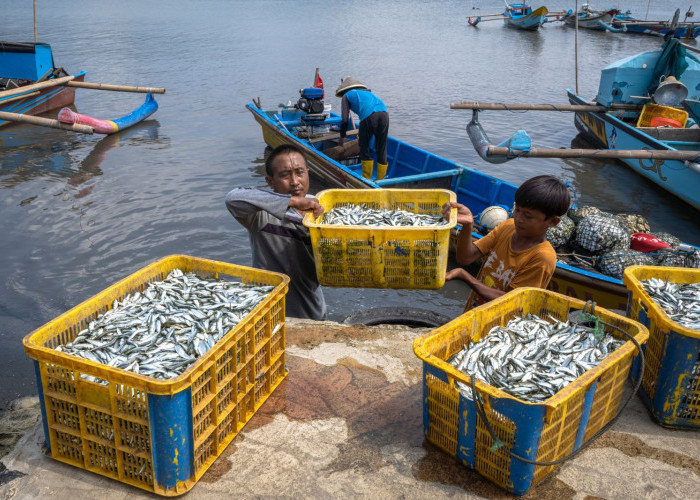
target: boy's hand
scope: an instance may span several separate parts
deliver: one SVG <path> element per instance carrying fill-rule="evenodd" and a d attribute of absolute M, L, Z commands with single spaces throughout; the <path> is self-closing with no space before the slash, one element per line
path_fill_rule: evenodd
<path fill-rule="evenodd" d="M 454 280 L 455 279 L 459 279 L 466 280 L 464 276 L 465 272 L 466 273 L 464 269 L 460 268 L 457 268 L 450 270 L 446 273 L 445 278 L 446 281 Z"/>
<path fill-rule="evenodd" d="M 443 205 L 442 210 L 442 214 L 444 219 L 449 221 L 450 211 L 453 207 L 457 209 L 457 223 L 461 225 L 473 225 L 474 219 L 472 214 L 469 208 L 462 204 L 455 202 L 448 202 Z"/>
<path fill-rule="evenodd" d="M 318 217 L 324 213 L 324 209 L 316 198 L 308 198 L 304 196 L 292 196 L 289 202 L 289 206 L 296 209 L 300 211 L 313 211 L 314 217 Z"/>

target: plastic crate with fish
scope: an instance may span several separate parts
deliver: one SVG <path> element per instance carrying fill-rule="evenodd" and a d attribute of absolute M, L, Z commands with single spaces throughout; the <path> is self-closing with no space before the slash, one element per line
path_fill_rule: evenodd
<path fill-rule="evenodd" d="M 342 209 L 364 211 L 389 211 L 401 214 L 409 213 L 406 220 L 411 221 L 412 216 L 439 218 L 444 203 L 456 200 L 456 196 L 452 191 L 436 189 L 413 190 L 385 189 L 330 189 L 318 193 L 317 198 L 327 213 L 315 219 L 311 213 L 305 214 L 304 223 L 310 232 L 319 283 L 326 286 L 370 288 L 421 289 L 435 289 L 443 287 L 447 263 L 450 233 L 456 224 L 456 210 L 452 210 L 449 221 L 442 221 L 442 225 L 412 226 L 396 226 L 372 223 L 372 219 L 353 225 L 330 224 L 324 223 L 324 217 L 332 210 Z"/>
<path fill-rule="evenodd" d="M 154 262 L 113 285 L 29 334 L 23 340 L 26 352 L 34 361 L 47 448 L 54 459 L 76 466 L 161 495 L 172 496 L 184 493 L 193 486 L 285 377 L 285 297 L 289 280 L 285 275 L 182 255 L 173 255 Z M 161 308 L 159 313 L 135 324 L 129 339 L 147 339 L 132 343 L 118 336 L 112 345 L 124 352 L 145 349 L 148 359 L 142 362 L 143 372 L 156 369 L 145 365 L 167 358 L 185 370 L 173 378 L 156 378 L 101 362 L 94 351 L 85 355 L 90 359 L 62 352 L 79 341 L 98 347 L 103 344 L 96 338 L 106 339 L 105 329 L 97 330 L 102 337 L 81 340 L 95 324 L 124 310 L 123 305 L 135 297 L 151 296 L 156 286 L 160 287 L 154 298 L 163 302 L 163 295 L 174 285 L 165 285 L 171 274 L 185 276 L 184 304 L 197 306 L 176 318 L 174 310 Z M 229 311 L 218 316 L 239 321 L 229 330 L 226 323 L 215 324 L 200 296 L 221 296 L 221 292 L 203 292 L 191 283 L 200 280 L 219 290 L 221 285 L 264 291 L 253 305 L 228 304 Z M 198 342 L 196 356 L 179 348 L 176 353 L 162 354 L 163 344 L 152 335 L 167 335 L 168 348 L 184 335 Z M 183 317 L 199 322 L 218 340 L 212 347 L 205 334 L 182 327 Z M 183 357 L 191 360 L 183 365 Z"/>
<path fill-rule="evenodd" d="M 601 320 L 607 334 L 624 343 L 603 357 L 599 364 L 589 369 L 549 397 L 539 402 L 528 402 L 475 377 L 474 386 L 483 404 L 477 404 L 472 396 L 464 393 L 464 386 L 472 388 L 470 377 L 447 362 L 465 346 L 470 347 L 489 334 L 493 327 L 502 327 L 511 321 L 531 315 L 565 322 L 572 312 L 582 311 L 586 306 L 585 302 L 546 290 L 531 288 L 519 288 L 495 300 L 473 309 L 414 341 L 414 352 L 423 362 L 423 421 L 426 438 L 436 446 L 504 489 L 519 495 L 545 478 L 555 465 L 545 465 L 567 457 L 595 436 L 617 413 L 627 375 L 638 348 L 626 336 L 631 335 L 640 345 L 647 340 L 648 332 L 643 325 L 602 308 L 594 308 L 593 313 Z M 515 355 L 505 353 L 503 360 L 508 363 Z M 524 462 L 517 456 L 541 465 Z"/>
<path fill-rule="evenodd" d="M 700 289 L 700 269 L 647 266 L 631 266 L 624 270 L 623 282 L 629 291 L 628 316 L 647 326 L 649 330 L 649 340 L 645 348 L 645 364 L 640 393 L 640 397 L 659 424 L 671 428 L 700 429 L 700 330 L 687 327 L 673 320 L 662 307 L 644 287 L 645 280 L 656 279 L 681 285 L 697 284 Z M 675 287 L 669 293 L 671 301 L 681 300 L 681 295 Z M 635 365 L 630 375 L 635 381 L 639 376 L 639 367 Z M 700 325 L 700 313 L 695 323 Z M 694 301 L 700 298 L 696 291 Z M 695 302 L 696 311 L 699 305 Z"/>

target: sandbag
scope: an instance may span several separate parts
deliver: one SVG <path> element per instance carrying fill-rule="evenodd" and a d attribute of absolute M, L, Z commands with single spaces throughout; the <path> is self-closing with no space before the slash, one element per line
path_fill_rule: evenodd
<path fill-rule="evenodd" d="M 644 253 L 632 250 L 627 250 L 623 251 L 614 251 L 603 254 L 597 259 L 596 268 L 601 272 L 607 275 L 615 278 L 622 279 L 625 268 L 634 265 L 655 265 L 656 262 L 654 258 Z"/>
<path fill-rule="evenodd" d="M 630 248 L 630 235 L 626 228 L 619 219 L 600 213 L 583 217 L 576 228 L 575 242 L 584 249 L 595 254 L 599 254 L 615 250 L 625 250 Z"/>
<path fill-rule="evenodd" d="M 554 248 L 556 248 L 565 245 L 570 240 L 576 229 L 574 222 L 567 215 L 562 215 L 559 223 L 557 226 L 548 228 L 546 235 L 547 239 Z"/>
<path fill-rule="evenodd" d="M 583 206 L 578 208 L 572 208 L 568 210 L 567 215 L 574 223 L 576 225 L 578 225 L 582 219 L 590 215 L 600 214 L 602 212 L 599 208 L 592 206 Z"/>

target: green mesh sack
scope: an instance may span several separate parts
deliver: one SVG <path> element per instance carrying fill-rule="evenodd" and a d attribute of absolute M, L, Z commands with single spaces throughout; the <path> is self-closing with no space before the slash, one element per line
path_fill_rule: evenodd
<path fill-rule="evenodd" d="M 627 227 L 630 234 L 641 233 L 649 233 L 651 229 L 649 224 L 647 220 L 641 215 L 629 214 L 617 214 L 616 217 Z"/>
<path fill-rule="evenodd" d="M 601 213 L 600 209 L 596 207 L 592 206 L 583 206 L 578 208 L 572 208 L 568 210 L 567 215 L 574 223 L 576 225 L 578 225 L 582 219 L 588 216 Z"/>
<path fill-rule="evenodd" d="M 576 228 L 575 242 L 581 247 L 590 252 L 600 254 L 614 250 L 625 250 L 630 248 L 630 235 L 626 227 L 616 218 L 600 213 L 583 217 Z"/>
<path fill-rule="evenodd" d="M 546 235 L 547 240 L 551 243 L 551 245 L 555 248 L 565 245 L 570 239 L 574 233 L 575 229 L 575 224 L 570 218 L 565 215 L 561 215 L 561 220 L 557 226 L 548 228 Z"/>
<path fill-rule="evenodd" d="M 656 262 L 654 258 L 644 253 L 633 250 L 627 250 L 623 251 L 614 251 L 606 253 L 600 256 L 596 263 L 596 268 L 604 274 L 615 278 L 622 279 L 625 268 L 634 265 L 654 265 Z"/>

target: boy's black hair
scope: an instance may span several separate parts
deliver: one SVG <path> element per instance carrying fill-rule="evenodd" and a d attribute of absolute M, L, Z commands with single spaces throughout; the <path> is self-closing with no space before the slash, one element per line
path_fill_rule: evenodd
<path fill-rule="evenodd" d="M 273 173 L 272 165 L 275 158 L 283 154 L 298 153 L 303 157 L 303 153 L 300 148 L 292 144 L 282 144 L 273 149 L 273 150 L 268 156 L 265 162 L 265 168 L 267 176 L 272 177 L 274 172 Z"/>
<path fill-rule="evenodd" d="M 560 216 L 566 213 L 570 204 L 570 196 L 567 188 L 562 181 L 555 177 L 550 175 L 540 175 L 529 179 L 522 184 L 515 192 L 515 202 L 519 207 L 534 209 L 538 210 L 544 213 L 547 219 L 553 216 Z"/>

